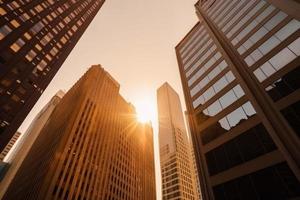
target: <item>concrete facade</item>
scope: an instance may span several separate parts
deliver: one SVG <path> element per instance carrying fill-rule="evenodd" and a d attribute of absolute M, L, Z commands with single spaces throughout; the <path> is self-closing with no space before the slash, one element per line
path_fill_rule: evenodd
<path fill-rule="evenodd" d="M 66 94 L 54 110 L 32 147 L 5 193 L 3 199 L 94 199 L 131 199 L 135 200 L 146 199 L 156 199 L 155 186 L 153 137 L 151 125 L 137 123 L 134 107 L 123 99 L 119 94 L 119 85 L 101 66 L 92 66 Z"/>

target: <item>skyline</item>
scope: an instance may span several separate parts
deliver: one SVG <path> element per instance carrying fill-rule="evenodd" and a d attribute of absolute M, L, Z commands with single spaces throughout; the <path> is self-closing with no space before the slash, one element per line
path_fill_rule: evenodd
<path fill-rule="evenodd" d="M 121 93 L 124 98 L 135 106 L 137 110 L 146 105 L 150 105 L 148 111 L 151 112 L 151 117 L 154 131 L 156 166 L 156 174 L 158 199 L 160 196 L 160 172 L 158 162 L 158 149 L 156 103 L 156 89 L 165 82 L 169 82 L 179 94 L 183 108 L 185 108 L 183 96 L 174 48 L 187 31 L 195 25 L 197 21 L 196 15 L 194 13 L 194 1 L 184 2 L 184 3 L 179 0 L 161 2 L 157 0 L 150 2 L 133 1 L 125 3 L 119 2 L 113 0 L 105 2 L 101 10 L 94 19 L 67 59 L 40 98 L 19 129 L 20 133 L 24 133 L 32 120 L 40 110 L 51 98 L 60 89 L 67 91 L 85 72 L 92 64 L 101 64 L 121 85 Z M 134 79 L 131 76 L 135 74 L 139 76 Z M 146 7 L 148 12 L 144 13 Z M 115 58 L 117 54 L 119 58 Z"/>
<path fill-rule="evenodd" d="M 51 0 L 33 1 L 17 0 L 0 5 L 0 35 L 1 101 L 1 145 L 7 144 L 2 153 L 8 153 L 0 162 L 0 199 L 154 199 L 214 199 L 218 200 L 235 199 L 288 199 L 300 197 L 300 12 L 300 4 L 295 0 L 280 1 L 276 0 L 206 0 L 190 1 L 174 0 L 160 1 L 132 0 L 126 3 L 113 0 L 71 0 L 55 1 Z M 14 134 L 8 145 L 6 140 Z M 100 12 L 96 12 L 100 5 Z"/>

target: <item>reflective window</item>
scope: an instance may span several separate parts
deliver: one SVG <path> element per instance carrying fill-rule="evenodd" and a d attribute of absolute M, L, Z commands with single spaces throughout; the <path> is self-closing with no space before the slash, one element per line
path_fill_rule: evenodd
<path fill-rule="evenodd" d="M 201 95 L 194 101 L 193 100 L 193 104 L 194 108 L 196 108 L 200 105 L 202 105 L 206 102 L 216 94 L 224 88 L 235 79 L 235 78 L 231 71 L 227 73 L 215 83 Z"/>
<path fill-rule="evenodd" d="M 260 1 L 252 10 L 247 13 L 245 17 L 244 17 L 237 23 L 238 24 L 234 26 L 226 35 L 228 38 L 232 37 L 234 33 L 240 29 L 251 17 L 255 15 L 257 11 L 263 7 L 266 3 L 265 1 Z"/>
<path fill-rule="evenodd" d="M 271 5 L 270 5 L 259 15 L 246 27 L 236 36 L 234 40 L 232 40 L 232 44 L 235 45 L 241 40 L 252 30 L 263 20 L 270 14 L 275 10 L 275 7 Z"/>
<path fill-rule="evenodd" d="M 15 19 L 10 22 L 15 28 L 18 28 L 20 25 Z"/>
<path fill-rule="evenodd" d="M 33 59 L 33 57 L 34 59 L 36 55 L 37 55 L 35 51 L 34 50 L 30 50 L 26 56 L 25 56 L 28 61 L 32 61 Z"/>
<path fill-rule="evenodd" d="M 288 23 L 260 46 L 259 48 L 265 56 L 265 54 L 266 54 L 270 51 L 282 41 L 288 37 L 300 28 L 300 22 L 296 20 L 292 20 Z M 245 53 L 245 52 L 257 42 L 265 36 L 269 31 L 280 23 L 286 16 L 283 12 L 279 12 L 262 27 L 255 33 L 244 43 L 238 48 L 238 52 L 241 54 Z"/>
<path fill-rule="evenodd" d="M 226 61 L 223 60 L 223 61 L 214 68 L 214 70 L 213 70 L 202 80 L 195 86 L 194 87 L 191 91 L 191 95 L 192 97 L 208 84 L 208 83 L 220 73 L 228 66 L 226 62 Z"/>
<path fill-rule="evenodd" d="M 0 15 L 2 16 L 6 14 L 7 13 L 4 8 L 0 7 Z"/>
<path fill-rule="evenodd" d="M 206 71 L 217 62 L 217 60 L 221 58 L 221 55 L 218 51 L 217 53 L 212 56 L 214 57 L 210 57 L 212 58 L 206 62 L 200 69 L 201 69 L 203 70 L 198 70 L 198 72 L 191 77 L 188 82 L 188 85 L 191 86 L 198 78 L 202 76 L 205 71 Z"/>
<path fill-rule="evenodd" d="M 15 52 L 19 51 L 21 47 L 25 44 L 24 39 L 23 41 L 20 37 L 15 43 L 10 46 L 11 49 Z"/>
<path fill-rule="evenodd" d="M 0 40 L 1 40 L 11 32 L 12 30 L 9 26 L 5 25 L 1 27 L 0 30 Z"/>

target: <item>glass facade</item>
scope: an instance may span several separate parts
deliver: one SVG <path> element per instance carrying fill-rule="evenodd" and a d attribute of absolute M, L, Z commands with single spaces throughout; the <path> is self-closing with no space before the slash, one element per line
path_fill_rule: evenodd
<path fill-rule="evenodd" d="M 297 176 L 299 172 L 290 168 L 292 162 L 297 164 L 297 160 L 289 160 L 290 155 L 286 154 L 286 149 L 279 146 L 286 141 L 281 141 L 274 137 L 278 133 L 269 127 L 271 120 L 266 113 L 262 113 L 261 100 L 258 100 L 257 91 L 261 91 L 264 101 L 276 110 L 282 123 L 286 123 L 295 141 L 299 138 L 300 111 L 299 106 L 300 97 L 299 84 L 300 21 L 288 12 L 270 1 L 258 0 L 204 0 L 197 3 L 196 7 L 200 20 L 181 42 L 177 45 L 176 50 L 181 78 L 187 104 L 188 113 L 192 116 L 189 122 L 192 129 L 192 136 L 197 160 L 199 175 L 205 183 L 203 188 L 202 194 L 206 193 L 208 199 L 213 196 L 217 199 L 270 199 L 276 195 L 270 192 L 279 187 L 284 187 L 288 190 L 278 195 L 282 199 L 298 197 L 300 185 Z M 268 177 L 276 181 L 284 177 L 288 170 L 291 185 L 286 181 L 269 184 L 270 189 L 262 185 L 253 185 L 256 180 L 248 188 L 241 184 L 241 192 L 235 192 L 231 185 L 235 183 L 238 188 L 240 181 L 248 181 L 253 177 L 265 181 L 268 176 L 264 174 L 277 173 Z M 249 86 L 249 76 L 253 85 L 257 85 L 255 89 Z M 282 132 L 280 137 L 288 137 Z M 279 171 L 278 166 L 286 169 Z M 254 192 L 251 196 L 243 195 Z"/>

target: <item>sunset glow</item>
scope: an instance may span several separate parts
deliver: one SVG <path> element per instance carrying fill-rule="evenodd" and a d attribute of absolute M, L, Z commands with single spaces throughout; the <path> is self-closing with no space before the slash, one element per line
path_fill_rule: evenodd
<path fill-rule="evenodd" d="M 135 102 L 135 106 L 137 114 L 138 121 L 142 123 L 150 122 L 151 121 L 152 123 L 157 120 L 155 103 L 150 101 L 151 100 L 142 100 L 144 101 L 140 101 L 136 103 Z"/>

